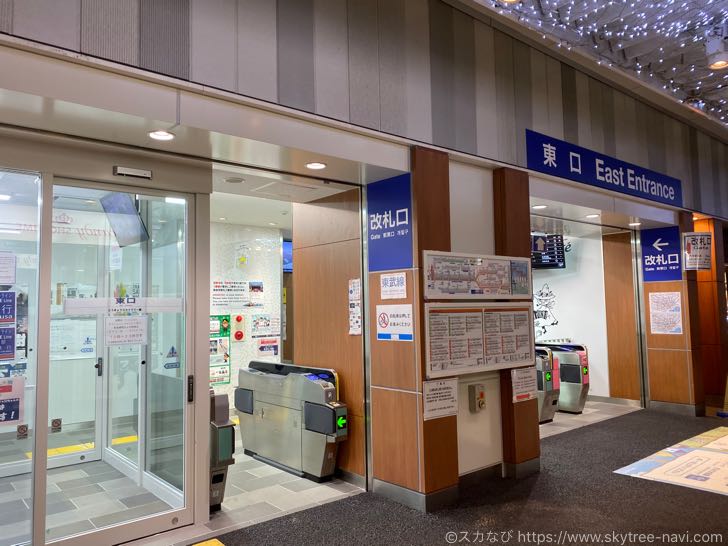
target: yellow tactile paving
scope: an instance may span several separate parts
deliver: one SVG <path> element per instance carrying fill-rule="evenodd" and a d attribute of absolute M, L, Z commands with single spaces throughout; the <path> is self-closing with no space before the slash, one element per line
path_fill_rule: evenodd
<path fill-rule="evenodd" d="M 194 544 L 193 546 L 224 546 L 224 543 L 216 539 L 211 539 L 206 541 Z"/>
<path fill-rule="evenodd" d="M 47 453 L 48 457 L 70 454 L 94 449 L 96 443 L 92 442 L 84 443 L 58 447 L 56 448 L 48 448 Z M 112 445 L 118 445 L 136 442 L 139 440 L 137 434 L 128 436 L 112 439 Z M 26 452 L 25 455 L 27 459 L 32 459 L 32 452 Z"/>

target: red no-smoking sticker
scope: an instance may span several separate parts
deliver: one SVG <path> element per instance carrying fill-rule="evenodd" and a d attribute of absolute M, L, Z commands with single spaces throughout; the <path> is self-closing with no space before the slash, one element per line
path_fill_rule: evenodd
<path fill-rule="evenodd" d="M 378 323 L 380 327 L 385 328 L 389 325 L 389 316 L 388 314 L 383 312 L 379 314 L 378 319 Z"/>

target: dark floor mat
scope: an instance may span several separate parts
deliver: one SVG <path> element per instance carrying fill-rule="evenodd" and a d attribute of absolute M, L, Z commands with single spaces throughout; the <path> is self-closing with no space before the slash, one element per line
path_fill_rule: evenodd
<path fill-rule="evenodd" d="M 673 444 L 726 423 L 719 419 L 686 417 L 651 411 L 639 411 L 547 438 L 542 443 L 541 473 L 520 481 L 492 480 L 463 492 L 456 506 L 430 514 L 423 514 L 371 493 L 363 494 L 229 533 L 218 538 L 226 545 L 377 544 L 447 544 L 446 533 L 459 544 L 536 543 L 535 537 L 519 536 L 519 532 L 551 533 L 554 545 L 559 539 L 559 533 L 684 533 L 674 540 L 670 537 L 658 537 L 654 544 L 674 542 L 694 543 L 692 533 L 722 533 L 722 543 L 728 543 L 728 496 L 614 474 L 615 470 Z M 566 544 L 606 544 L 604 537 L 561 535 Z"/>

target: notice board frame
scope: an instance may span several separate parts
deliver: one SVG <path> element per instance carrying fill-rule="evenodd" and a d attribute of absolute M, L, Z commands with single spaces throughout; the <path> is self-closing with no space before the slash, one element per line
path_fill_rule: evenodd
<path fill-rule="evenodd" d="M 422 262 L 423 286 L 424 300 L 461 300 L 472 301 L 505 300 L 532 301 L 533 297 L 533 290 L 531 258 L 474 254 L 455 252 L 448 252 L 424 250 Z M 428 272 L 434 258 L 445 256 L 455 258 L 470 258 L 481 259 L 485 261 L 502 262 L 508 262 L 510 267 L 511 262 L 523 263 L 527 269 L 527 277 L 526 285 L 528 294 L 453 294 L 443 293 L 431 289 L 428 285 Z"/>
<path fill-rule="evenodd" d="M 510 369 L 535 365 L 535 334 L 533 328 L 533 301 L 505 302 L 495 302 L 485 301 L 480 303 L 470 302 L 457 303 L 443 302 L 435 302 L 425 303 L 424 331 L 425 335 L 425 375 L 427 380 L 474 374 L 505 369 Z M 482 367 L 439 370 L 432 371 L 431 366 L 430 349 L 430 317 L 431 311 L 436 310 L 442 312 L 442 310 L 450 310 L 464 312 L 481 310 L 482 313 L 500 309 L 506 311 L 520 310 L 528 312 L 529 322 L 528 332 L 530 337 L 529 346 L 530 355 L 529 359 L 493 365 L 483 365 Z M 485 351 L 485 340 L 483 350 Z"/>

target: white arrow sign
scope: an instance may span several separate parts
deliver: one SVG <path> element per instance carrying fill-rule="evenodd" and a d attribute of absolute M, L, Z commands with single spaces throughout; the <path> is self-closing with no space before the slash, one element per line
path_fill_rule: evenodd
<path fill-rule="evenodd" d="M 652 246 L 657 250 L 661 252 L 662 252 L 664 246 L 669 246 L 669 242 L 661 242 L 661 238 L 658 238 L 653 244 Z"/>

